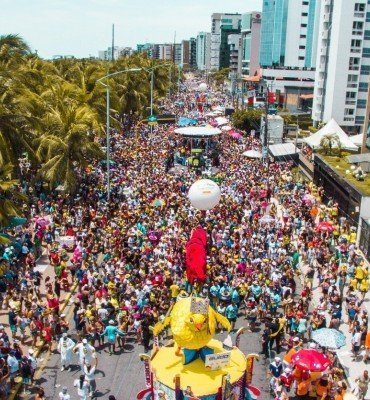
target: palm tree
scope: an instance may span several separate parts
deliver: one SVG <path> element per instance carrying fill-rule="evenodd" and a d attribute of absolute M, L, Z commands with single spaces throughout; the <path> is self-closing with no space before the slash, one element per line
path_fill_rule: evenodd
<path fill-rule="evenodd" d="M 19 184 L 18 180 L 11 179 L 11 175 L 13 170 L 13 166 L 9 163 L 5 164 L 0 160 L 0 227 L 4 227 L 8 226 L 10 221 L 11 217 L 22 216 L 20 205 L 19 207 L 19 203 L 26 200 L 26 196 L 20 192 L 18 188 Z"/>
<path fill-rule="evenodd" d="M 46 181 L 53 187 L 59 184 L 63 185 L 65 190 L 73 192 L 76 188 L 78 180 L 78 171 L 87 166 L 92 159 L 102 159 L 104 155 L 100 146 L 94 139 L 99 127 L 97 123 L 97 116 L 95 112 L 87 106 L 81 106 L 68 97 L 64 97 L 64 104 L 60 98 L 60 103 L 49 109 L 43 120 L 45 132 L 41 137 L 35 140 L 37 147 L 37 156 L 43 164 L 39 171 L 39 176 Z"/>
<path fill-rule="evenodd" d="M 18 62 L 21 57 L 31 54 L 30 48 L 26 42 L 17 34 L 10 34 L 6 35 L 0 35 L 0 60 L 3 62 L 7 62 L 12 59 Z"/>
<path fill-rule="evenodd" d="M 322 137 L 320 141 L 320 147 L 323 151 L 325 155 L 333 155 L 333 149 L 336 148 L 340 156 L 341 152 L 341 142 L 339 136 L 335 133 L 330 133 L 332 134 L 327 134 Z"/>

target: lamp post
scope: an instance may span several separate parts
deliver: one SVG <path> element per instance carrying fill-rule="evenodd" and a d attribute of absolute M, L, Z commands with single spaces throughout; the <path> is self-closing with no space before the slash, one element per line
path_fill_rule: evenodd
<path fill-rule="evenodd" d="M 143 70 L 147 72 L 150 72 L 151 76 L 150 87 L 150 116 L 153 116 L 153 112 L 154 92 L 154 70 L 161 67 L 164 67 L 172 65 L 171 63 L 167 63 L 163 64 L 160 64 L 156 66 L 150 68 L 144 69 L 146 68 L 139 69 L 142 70 Z M 153 129 L 152 125 L 151 124 L 151 133 Z"/>
<path fill-rule="evenodd" d="M 110 198 L 110 141 L 110 91 L 109 84 L 103 83 L 103 80 L 107 79 L 113 76 L 125 73 L 133 72 L 137 72 L 141 70 L 141 68 L 132 68 L 129 69 L 118 71 L 107 75 L 97 80 L 96 82 L 102 84 L 106 89 L 106 160 L 107 166 L 106 164 L 107 170 L 107 200 L 109 204 Z"/>

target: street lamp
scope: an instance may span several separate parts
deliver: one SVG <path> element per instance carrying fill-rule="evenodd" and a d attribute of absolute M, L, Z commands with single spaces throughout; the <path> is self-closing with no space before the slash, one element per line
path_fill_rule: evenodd
<path fill-rule="evenodd" d="M 141 70 L 141 68 L 132 68 L 129 69 L 118 71 L 107 75 L 97 80 L 96 82 L 102 84 L 106 89 L 106 147 L 106 151 L 107 159 L 106 157 L 107 166 L 106 164 L 107 170 L 107 201 L 110 202 L 110 95 L 109 84 L 103 83 L 103 80 L 107 79 L 113 76 L 125 73 L 133 72 L 137 72 Z"/>
<path fill-rule="evenodd" d="M 169 63 L 164 63 L 166 64 L 160 64 L 147 69 L 143 68 L 140 70 L 143 70 L 147 72 L 150 72 L 151 76 L 150 89 L 151 87 L 150 96 L 150 116 L 153 116 L 153 105 L 154 87 L 154 70 L 161 67 L 171 66 L 173 64 Z M 151 132 L 152 130 L 152 124 L 151 126 Z"/>

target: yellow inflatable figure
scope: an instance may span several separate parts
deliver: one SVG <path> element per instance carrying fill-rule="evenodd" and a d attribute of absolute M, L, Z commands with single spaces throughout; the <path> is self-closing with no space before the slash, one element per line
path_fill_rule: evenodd
<path fill-rule="evenodd" d="M 152 332 L 156 336 L 164 329 L 170 325 L 174 340 L 179 347 L 176 353 L 178 356 L 180 353 L 180 349 L 183 348 L 184 358 L 184 364 L 187 364 L 200 357 L 204 360 L 207 354 L 212 354 L 214 351 L 206 346 L 215 334 L 217 323 L 221 324 L 225 329 L 230 330 L 231 326 L 229 322 L 226 318 L 215 311 L 209 304 L 209 300 L 192 297 L 179 300 L 174 305 L 169 316 L 162 322 L 156 324 Z"/>

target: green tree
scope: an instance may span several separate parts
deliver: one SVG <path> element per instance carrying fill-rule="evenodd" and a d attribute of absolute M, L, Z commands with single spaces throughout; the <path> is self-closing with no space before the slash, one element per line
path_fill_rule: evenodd
<path fill-rule="evenodd" d="M 246 131 L 249 133 L 252 129 L 258 130 L 260 128 L 261 116 L 263 115 L 263 111 L 259 109 L 252 109 L 250 110 L 238 110 L 233 113 L 232 118 L 233 125 L 238 129 Z"/>
<path fill-rule="evenodd" d="M 320 150 L 326 155 L 341 155 L 341 143 L 340 139 L 338 135 L 334 133 L 330 134 L 327 134 L 323 136 L 320 142 Z"/>
<path fill-rule="evenodd" d="M 20 203 L 26 200 L 26 196 L 22 194 L 19 190 L 19 182 L 15 179 L 11 179 L 11 175 L 13 171 L 13 167 L 10 163 L 4 164 L 3 161 L 0 161 L 0 227 L 4 227 L 8 226 L 10 221 L 11 217 L 21 216 L 22 214 Z"/>

